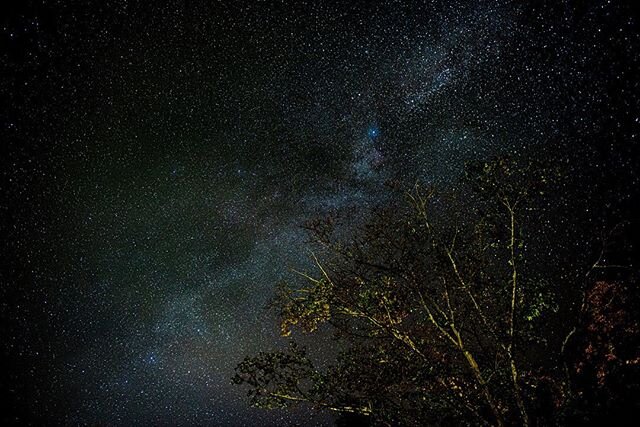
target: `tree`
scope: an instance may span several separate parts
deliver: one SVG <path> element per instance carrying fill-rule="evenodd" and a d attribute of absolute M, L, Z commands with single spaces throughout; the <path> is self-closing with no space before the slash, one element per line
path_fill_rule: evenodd
<path fill-rule="evenodd" d="M 572 397 L 564 345 L 574 332 L 566 321 L 572 314 L 571 304 L 582 292 L 569 292 L 569 297 L 560 295 L 557 282 L 548 266 L 538 265 L 540 248 L 544 248 L 545 235 L 536 228 L 539 215 L 533 210 L 554 173 L 531 163 L 524 167 L 505 157 L 469 166 L 465 184 L 449 194 L 417 185 L 404 193 L 408 204 L 378 209 L 361 227 L 345 230 L 334 216 L 306 224 L 322 257 L 312 254 L 316 273 L 298 272 L 302 283 L 281 285 L 273 307 L 278 308 L 282 335 L 288 336 L 294 327 L 306 334 L 318 333 L 320 328 L 329 328 L 345 349 L 329 369 L 316 368 L 302 347 L 292 343 L 289 349 L 246 358 L 238 367 L 234 382 L 249 385 L 252 404 L 264 408 L 283 407 L 301 402 L 355 416 L 377 425 L 472 424 L 525 425 L 545 423 L 569 407 Z"/>
<path fill-rule="evenodd" d="M 567 345 L 571 354 L 569 372 L 571 376 L 571 393 L 578 398 L 566 413 L 568 423 L 585 425 L 589 424 L 596 425 L 610 424 L 623 425 L 631 420 L 640 410 L 640 323 L 637 318 L 640 307 L 639 295 L 622 282 L 609 280 L 597 280 L 588 288 L 581 310 L 580 327 Z"/>

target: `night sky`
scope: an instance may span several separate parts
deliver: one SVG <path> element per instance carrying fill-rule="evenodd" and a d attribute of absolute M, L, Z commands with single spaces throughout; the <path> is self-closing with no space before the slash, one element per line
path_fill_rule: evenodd
<path fill-rule="evenodd" d="M 500 155 L 541 159 L 565 165 L 568 176 L 566 192 L 593 202 L 610 217 L 627 215 L 637 193 L 640 122 L 638 16 L 631 13 L 631 1 L 343 1 L 49 1 L 3 1 L 0 10 L 0 91 L 2 272 L 0 278 L 2 329 L 2 392 L 12 408 L 3 414 L 3 422 L 63 424 L 152 425 L 256 425 L 331 425 L 331 418 L 302 409 L 290 413 L 249 408 L 245 390 L 231 384 L 234 367 L 247 355 L 284 346 L 274 314 L 265 309 L 278 281 L 291 277 L 290 267 L 308 264 L 305 232 L 300 227 L 307 219 L 328 213 L 363 212 L 386 203 L 385 181 L 433 183 L 448 189 L 456 187 L 466 162 Z M 328 344 L 314 353 L 321 361 L 330 359 Z"/>

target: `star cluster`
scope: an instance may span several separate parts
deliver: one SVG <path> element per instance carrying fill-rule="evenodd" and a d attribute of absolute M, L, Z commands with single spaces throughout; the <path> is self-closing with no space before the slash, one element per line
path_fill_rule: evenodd
<path fill-rule="evenodd" d="M 2 275 L 3 356 L 13 368 L 4 375 L 3 388 L 15 409 L 8 421 L 71 424 L 252 425 L 259 416 L 262 425 L 331 424 L 331 418 L 305 410 L 267 413 L 248 407 L 243 391 L 229 384 L 235 365 L 247 355 L 286 344 L 278 335 L 274 314 L 264 309 L 278 281 L 290 278 L 289 268 L 307 262 L 303 224 L 306 219 L 332 212 L 371 208 L 386 201 L 382 186 L 390 179 L 455 187 L 466 161 L 498 155 L 535 156 L 571 164 L 570 170 L 597 195 L 604 183 L 622 197 L 601 199 L 614 215 L 631 207 L 638 181 L 637 141 L 640 128 L 638 105 L 638 22 L 629 5 L 614 1 L 573 2 L 467 1 L 138 2 L 126 1 L 38 3 L 3 5 L 1 39 L 3 143 L 10 153 L 3 160 L 2 202 L 3 254 L 7 266 Z M 315 357 L 328 361 L 330 352 L 319 349 Z"/>

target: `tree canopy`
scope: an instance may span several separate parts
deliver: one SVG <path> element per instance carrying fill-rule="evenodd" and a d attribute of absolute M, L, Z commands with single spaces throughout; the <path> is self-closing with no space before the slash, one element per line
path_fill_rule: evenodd
<path fill-rule="evenodd" d="M 606 241 L 597 259 L 570 263 L 573 275 L 553 264 L 548 255 L 551 211 L 541 212 L 540 205 L 558 173 L 530 162 L 526 166 L 504 157 L 490 161 L 470 164 L 462 186 L 445 191 L 417 184 L 407 190 L 396 184 L 389 189 L 405 201 L 376 209 L 359 226 L 346 226 L 335 216 L 310 221 L 306 226 L 312 236 L 314 272 L 296 271 L 301 281 L 280 285 L 273 306 L 278 311 L 282 336 L 289 336 L 294 329 L 304 334 L 332 333 L 342 351 L 328 369 L 315 366 L 305 348 L 291 341 L 289 349 L 250 356 L 238 365 L 234 382 L 248 386 L 251 403 L 262 408 L 286 407 L 304 402 L 373 425 L 447 425 L 451 424 L 532 425 L 594 420 L 584 400 L 612 387 L 607 378 L 615 377 L 617 391 L 628 393 L 639 368 L 638 327 L 631 314 L 637 305 L 636 292 L 629 289 L 635 278 L 626 267 L 605 264 Z M 625 272 L 602 276 L 608 266 Z M 605 295 L 612 299 L 613 308 L 603 308 Z M 609 412 L 617 406 L 609 399 Z"/>

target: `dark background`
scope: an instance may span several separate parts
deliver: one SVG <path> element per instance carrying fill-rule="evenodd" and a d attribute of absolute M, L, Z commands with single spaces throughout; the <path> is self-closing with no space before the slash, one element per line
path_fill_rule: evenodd
<path fill-rule="evenodd" d="M 366 2 L 46 1 L 8 1 L 0 5 L 0 92 L 2 269 L 0 279 L 2 362 L 3 423 L 245 425 L 330 424 L 332 418 L 306 411 L 266 412 L 249 408 L 243 392 L 229 383 L 235 365 L 245 356 L 284 345 L 272 314 L 263 309 L 277 281 L 289 277 L 288 267 L 307 263 L 301 224 L 310 217 L 336 211 L 364 210 L 388 202 L 381 185 L 388 179 L 456 187 L 466 161 L 501 155 L 539 159 L 562 167 L 564 178 L 554 197 L 560 213 L 558 229 L 574 233 L 566 253 L 580 253 L 580 244 L 614 223 L 639 217 L 633 207 L 637 200 L 640 121 L 638 81 L 638 18 L 627 1 L 525 2 L 496 1 Z M 314 350 L 316 359 L 328 363 L 333 352 L 325 346 Z M 634 241 L 636 225 L 630 226 L 627 241 Z"/>

